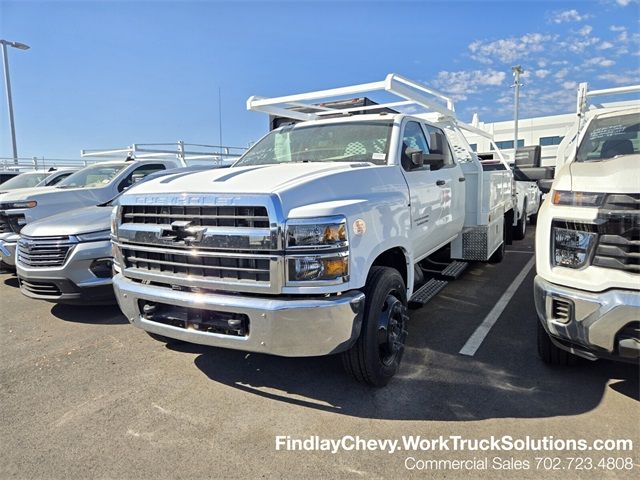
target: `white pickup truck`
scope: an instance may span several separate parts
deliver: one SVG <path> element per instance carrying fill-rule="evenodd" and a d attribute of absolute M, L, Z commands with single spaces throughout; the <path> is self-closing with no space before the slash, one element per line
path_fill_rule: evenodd
<path fill-rule="evenodd" d="M 626 106 L 587 107 L 587 99 L 596 96 L 640 92 L 640 86 L 588 91 L 587 84 L 581 84 L 578 93 L 578 115 L 576 125 L 560 146 L 555 179 L 551 190 L 539 212 L 536 234 L 536 259 L 535 300 L 538 317 L 538 352 L 546 363 L 567 364 L 578 356 L 592 360 L 603 358 L 637 362 L 640 357 L 640 101 Z"/>
<path fill-rule="evenodd" d="M 432 253 L 446 251 L 453 260 L 502 260 L 505 228 L 512 218 L 512 176 L 509 170 L 485 172 L 460 130 L 476 128 L 457 122 L 451 100 L 418 83 L 390 73 L 383 81 L 277 98 L 249 98 L 248 109 L 298 121 L 275 128 L 252 147 L 231 168 L 150 181 L 126 191 L 112 215 L 112 233 L 115 255 L 114 288 L 120 307 L 130 321 L 161 341 L 176 339 L 195 343 L 286 356 L 313 356 L 342 353 L 345 369 L 358 380 L 376 386 L 385 385 L 399 368 L 405 345 L 410 298 L 419 304 L 440 285 L 429 282 L 414 292 L 414 286 L 422 275 L 420 266 Z M 401 99 L 381 105 L 358 106 L 303 103 L 367 93 L 394 95 Z M 426 116 L 394 112 L 391 107 L 412 106 L 430 110 Z"/>
<path fill-rule="evenodd" d="M 90 165 L 71 174 L 55 186 L 21 189 L 0 195 L 0 259 L 6 266 L 15 267 L 15 254 L 20 231 L 26 224 L 52 215 L 77 209 L 86 206 L 92 206 L 107 202 L 148 174 L 158 171 L 179 167 L 178 162 L 173 160 L 140 160 L 131 159 L 126 160 L 102 162 Z"/>

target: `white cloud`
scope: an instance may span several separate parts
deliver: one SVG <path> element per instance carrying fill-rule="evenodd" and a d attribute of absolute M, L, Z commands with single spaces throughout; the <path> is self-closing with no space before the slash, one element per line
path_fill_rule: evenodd
<path fill-rule="evenodd" d="M 496 60 L 508 64 L 529 57 L 532 53 L 544 51 L 547 43 L 554 38 L 550 35 L 546 35 L 539 33 L 529 33 L 519 37 L 513 37 L 487 42 L 478 40 L 470 44 L 468 48 L 470 49 L 472 58 L 482 63 L 491 64 Z"/>
<path fill-rule="evenodd" d="M 540 69 L 535 71 L 535 76 L 539 78 L 544 78 L 548 76 L 551 73 L 550 70 L 542 69 Z"/>
<path fill-rule="evenodd" d="M 616 3 L 620 6 L 625 7 L 631 3 L 631 0 L 616 0 Z"/>
<path fill-rule="evenodd" d="M 588 67 L 589 66 L 608 67 L 613 66 L 616 62 L 610 59 L 608 59 L 604 57 L 593 57 L 585 61 L 584 65 Z"/>
<path fill-rule="evenodd" d="M 625 31 L 627 27 L 621 26 L 612 25 L 611 27 L 610 25 L 610 30 L 614 32 L 618 32 Z"/>
<path fill-rule="evenodd" d="M 439 72 L 434 82 L 436 87 L 451 95 L 456 100 L 463 100 L 467 99 L 469 94 L 477 93 L 485 87 L 493 87 L 502 85 L 506 77 L 505 71 L 499 71 L 491 69 L 481 70 L 459 71 L 454 72 L 444 71 Z"/>
<path fill-rule="evenodd" d="M 573 81 L 566 81 L 562 83 L 562 87 L 567 90 L 574 89 L 577 87 L 577 82 Z"/>
<path fill-rule="evenodd" d="M 602 74 L 598 76 L 598 79 L 603 80 L 609 81 L 615 84 L 622 85 L 630 85 L 637 82 L 637 78 L 640 71 L 636 70 L 622 74 L 608 73 Z"/>
<path fill-rule="evenodd" d="M 558 71 L 553 75 L 554 77 L 555 78 L 559 80 L 563 79 L 567 76 L 569 72 L 568 68 L 562 68 L 562 69 Z"/>
<path fill-rule="evenodd" d="M 579 31 L 578 29 L 578 34 L 582 35 L 583 36 L 587 36 L 593 31 L 593 27 L 589 25 L 584 25 Z"/>
<path fill-rule="evenodd" d="M 596 48 L 599 50 L 604 50 L 608 49 L 613 48 L 614 45 L 610 42 L 606 41 L 604 41 Z"/>
<path fill-rule="evenodd" d="M 553 23 L 558 24 L 572 22 L 579 22 L 590 18 L 590 15 L 586 14 L 580 14 L 575 8 L 570 10 L 558 11 L 552 13 L 550 21 Z"/>

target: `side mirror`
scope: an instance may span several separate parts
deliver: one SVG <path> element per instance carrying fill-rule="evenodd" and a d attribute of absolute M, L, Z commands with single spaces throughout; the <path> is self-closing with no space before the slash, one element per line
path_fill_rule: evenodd
<path fill-rule="evenodd" d="M 538 180 L 538 187 L 542 193 L 549 193 L 552 187 L 553 181 L 553 179 L 540 179 L 542 180 Z"/>
<path fill-rule="evenodd" d="M 438 170 L 444 166 L 444 155 L 440 153 L 435 153 L 431 154 L 423 155 L 424 159 L 423 162 L 429 166 L 431 170 Z"/>
<path fill-rule="evenodd" d="M 144 178 L 146 176 L 143 174 L 139 173 L 137 174 L 133 174 L 131 178 L 131 184 L 134 184 L 138 182 Z"/>
<path fill-rule="evenodd" d="M 412 168 L 420 168 L 423 166 L 424 162 L 424 155 L 422 151 L 412 151 L 410 155 L 412 166 Z"/>

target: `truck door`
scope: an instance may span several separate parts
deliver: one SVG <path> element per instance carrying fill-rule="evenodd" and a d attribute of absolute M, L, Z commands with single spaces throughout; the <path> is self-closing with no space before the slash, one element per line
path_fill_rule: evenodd
<path fill-rule="evenodd" d="M 437 171 L 431 171 L 427 165 L 420 167 L 414 166 L 411 161 L 411 152 L 421 151 L 426 154 L 430 152 L 425 132 L 418 121 L 410 121 L 405 124 L 402 138 L 400 155 L 401 163 L 409 189 L 410 195 L 411 229 L 409 234 L 416 260 L 420 259 L 440 245 L 445 240 L 443 232 L 437 225 L 441 220 L 442 212 L 441 189 L 436 183 L 440 178 Z"/>
<path fill-rule="evenodd" d="M 437 178 L 436 182 L 440 189 L 441 213 L 440 218 L 436 224 L 438 228 L 443 230 L 444 241 L 451 239 L 460 233 L 464 224 L 465 208 L 465 178 L 461 168 L 455 161 L 453 154 L 444 132 L 439 128 L 431 125 L 425 124 L 428 137 L 430 152 L 442 154 L 444 158 L 442 166 L 434 172 Z"/>

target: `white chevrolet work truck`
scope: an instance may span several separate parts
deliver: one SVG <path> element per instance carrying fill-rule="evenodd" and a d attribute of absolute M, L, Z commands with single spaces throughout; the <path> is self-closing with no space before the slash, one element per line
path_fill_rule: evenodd
<path fill-rule="evenodd" d="M 578 94 L 578 118 L 575 126 L 560 146 L 558 153 L 558 165 L 552 188 L 539 212 L 536 234 L 536 259 L 535 300 L 538 317 L 538 349 L 541 357 L 546 363 L 567 364 L 577 356 L 593 360 L 604 358 L 636 362 L 640 357 L 640 102 L 631 102 L 626 106 L 594 107 L 587 109 L 587 99 L 594 96 L 640 92 L 640 86 L 588 91 L 586 84 L 581 84 Z"/>
<path fill-rule="evenodd" d="M 295 120 L 273 130 L 254 145 L 229 169 L 165 177 L 144 183 L 124 193 L 111 217 L 116 273 L 113 280 L 117 301 L 130 322 L 162 341 L 176 339 L 194 343 L 285 356 L 313 356 L 342 353 L 346 370 L 360 381 L 377 386 L 385 385 L 399 368 L 407 334 L 408 304 L 430 295 L 440 284 L 429 282 L 414 291 L 423 277 L 420 266 L 433 253 L 446 251 L 451 260 L 501 260 L 504 253 L 505 224 L 512 222 L 512 176 L 509 170 L 485 172 L 460 130 L 475 128 L 456 121 L 452 101 L 428 88 L 391 73 L 384 81 L 276 98 L 249 98 L 248 109 Z M 401 98 L 381 105 L 349 106 L 349 102 L 314 104 L 305 102 L 339 98 L 372 91 Z M 428 114 L 401 114 L 390 107 L 412 106 L 430 110 Z"/>

